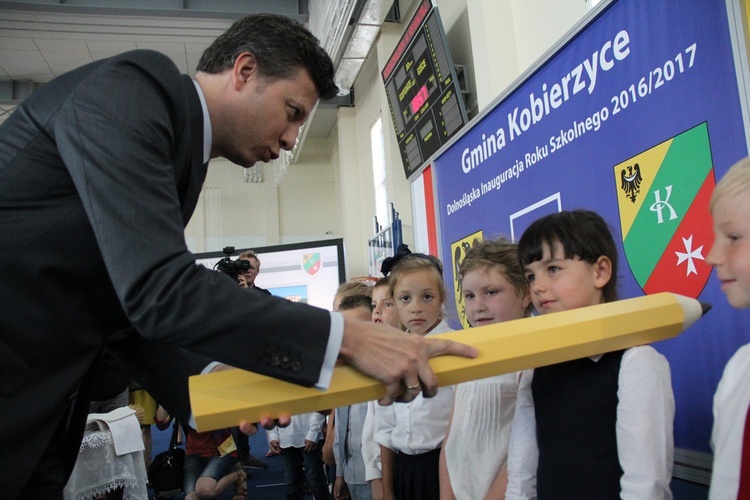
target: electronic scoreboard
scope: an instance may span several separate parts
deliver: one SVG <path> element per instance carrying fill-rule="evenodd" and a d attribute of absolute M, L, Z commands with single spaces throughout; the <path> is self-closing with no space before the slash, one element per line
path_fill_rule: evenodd
<path fill-rule="evenodd" d="M 432 7 L 429 0 L 423 0 L 382 72 L 389 106 L 406 176 L 410 178 L 421 166 L 467 122 L 467 115 L 456 77 L 455 67 L 451 59 L 438 10 Z"/>

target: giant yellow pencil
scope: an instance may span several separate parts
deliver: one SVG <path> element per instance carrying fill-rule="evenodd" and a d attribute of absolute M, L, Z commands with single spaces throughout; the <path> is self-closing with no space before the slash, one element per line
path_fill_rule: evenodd
<path fill-rule="evenodd" d="M 693 299 L 670 293 L 661 293 L 573 310 L 437 335 L 430 338 L 445 338 L 475 346 L 479 352 L 478 358 L 470 359 L 454 356 L 442 356 L 430 359 L 430 363 L 438 378 L 440 386 L 444 386 L 605 353 L 674 337 L 701 317 L 703 310 L 701 303 Z M 333 408 L 382 398 L 385 393 L 385 386 L 347 366 L 336 367 L 328 391 L 307 388 L 238 369 L 195 376 L 190 378 L 190 392 L 193 415 L 199 432 L 234 426 L 243 420 L 257 421 L 266 416 L 275 417 L 284 414 L 296 414 Z"/>

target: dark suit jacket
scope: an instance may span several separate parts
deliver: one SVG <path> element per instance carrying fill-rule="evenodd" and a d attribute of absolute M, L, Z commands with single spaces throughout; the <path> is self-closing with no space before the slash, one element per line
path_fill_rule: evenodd
<path fill-rule="evenodd" d="M 318 378 L 329 334 L 330 317 L 327 311 L 260 294 L 249 294 L 227 276 L 195 265 L 194 256 L 186 249 L 183 230 L 195 206 L 204 179 L 202 115 L 198 95 L 190 78 L 181 75 L 168 57 L 149 51 L 134 51 L 81 67 L 46 84 L 21 104 L 0 128 L 0 447 L 0 489 L 4 498 L 16 497 L 51 439 L 63 439 L 70 468 L 75 457 L 83 426 L 87 371 L 106 342 L 146 390 L 183 422 L 188 413 L 187 375 L 201 371 L 208 358 L 303 385 L 313 385 Z"/>

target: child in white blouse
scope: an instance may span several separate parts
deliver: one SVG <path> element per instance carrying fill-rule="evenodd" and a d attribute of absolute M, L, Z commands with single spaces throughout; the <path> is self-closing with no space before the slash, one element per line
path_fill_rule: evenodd
<path fill-rule="evenodd" d="M 745 435 L 750 429 L 749 413 L 750 395 L 750 344 L 746 344 L 737 351 L 726 366 L 714 398 L 714 424 L 711 441 L 715 453 L 709 498 L 713 500 L 735 498 L 747 498 L 750 494 L 750 463 L 743 459 L 743 438 L 750 443 L 750 436 Z M 750 158 L 745 158 L 731 167 L 715 188 L 710 204 L 713 221 L 715 239 L 706 261 L 716 269 L 718 278 L 730 304 L 736 308 L 750 308 Z"/>
<path fill-rule="evenodd" d="M 520 371 L 456 385 L 455 400 L 448 431 L 441 454 L 440 468 L 441 498 L 470 500 L 486 498 L 504 498 L 507 481 L 507 456 L 511 426 L 514 414 Z M 516 245 L 503 238 L 479 243 L 470 248 L 459 266 L 458 275 L 461 281 L 467 320 L 474 327 L 523 318 L 530 312 L 529 284 L 518 262 Z"/>
<path fill-rule="evenodd" d="M 362 436 L 362 452 L 365 465 L 365 477 L 371 487 L 372 496 L 374 500 L 383 500 L 382 470 L 380 445 L 374 441 L 375 436 L 376 416 L 379 406 L 377 401 L 369 401 Z M 372 311 L 371 318 L 373 322 L 386 324 L 395 328 L 403 329 L 398 317 L 394 301 L 391 295 L 388 277 L 384 277 L 376 282 L 372 291 Z"/>
<path fill-rule="evenodd" d="M 453 390 L 448 386 L 439 389 L 434 397 L 425 399 L 421 394 L 411 402 L 378 408 L 375 441 L 381 446 L 382 476 L 384 498 L 439 500 L 439 455 L 447 427 L 450 410 L 453 404 Z M 407 329 L 407 334 L 426 335 L 452 331 L 442 319 L 442 308 L 446 293 L 443 279 L 441 262 L 433 256 L 411 253 L 403 245 L 391 260 L 390 288 L 400 322 Z M 414 381 L 412 386 L 406 385 L 405 391 L 415 391 L 420 389 L 419 381 Z"/>

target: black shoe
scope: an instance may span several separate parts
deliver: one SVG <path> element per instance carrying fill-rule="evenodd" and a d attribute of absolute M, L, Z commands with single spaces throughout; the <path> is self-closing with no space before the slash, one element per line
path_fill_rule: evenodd
<path fill-rule="evenodd" d="M 243 466 L 250 469 L 266 469 L 269 465 L 252 455 L 247 455 L 249 456 L 242 460 Z"/>

